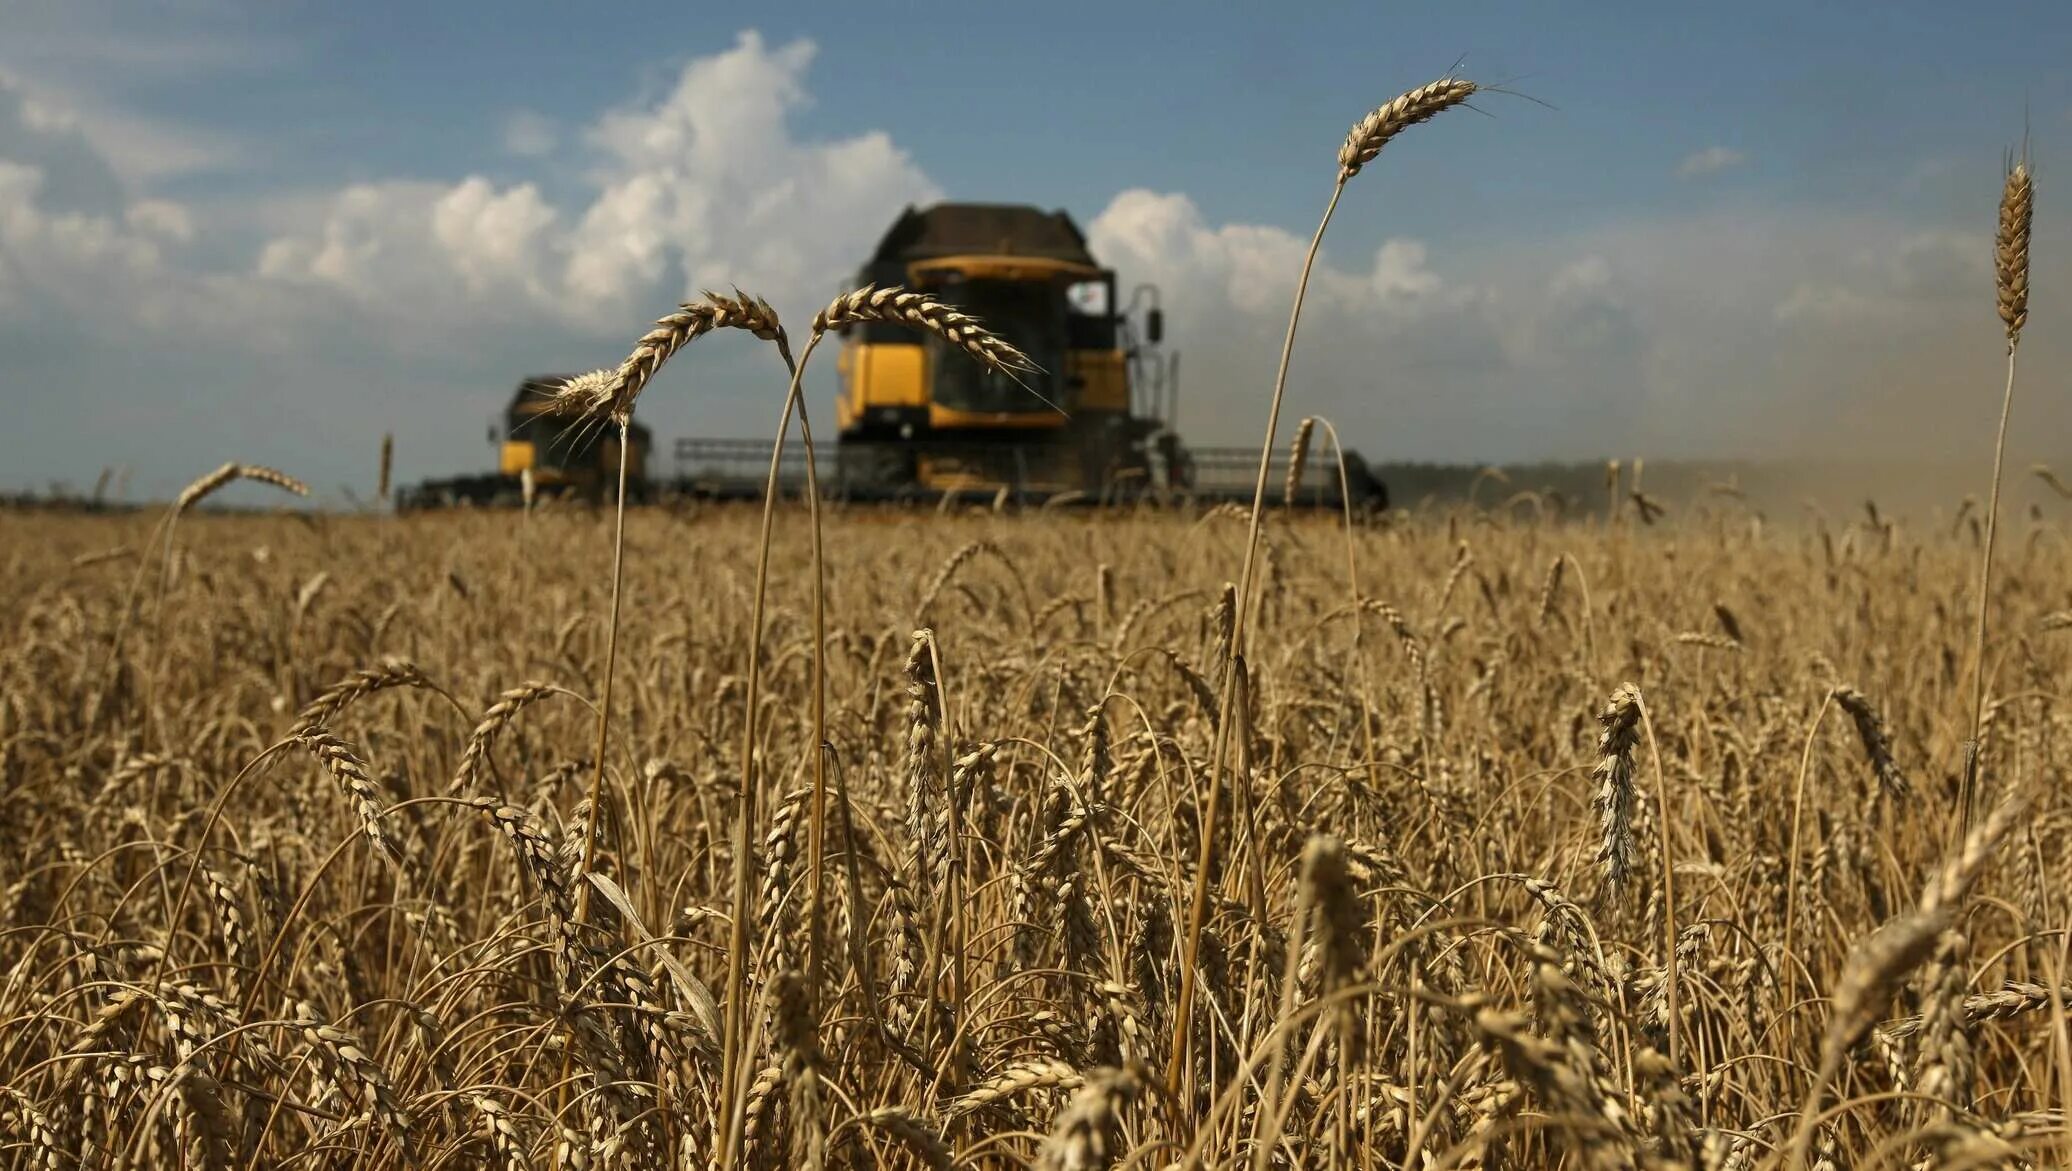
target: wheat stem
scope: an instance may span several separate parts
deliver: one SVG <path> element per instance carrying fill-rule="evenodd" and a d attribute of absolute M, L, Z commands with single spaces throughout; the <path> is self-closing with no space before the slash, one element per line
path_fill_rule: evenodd
<path fill-rule="evenodd" d="M 1165 1079 L 1173 1093 L 1186 1095 L 1182 1080 L 1189 1072 L 1188 1058 L 1201 934 L 1206 924 L 1210 881 L 1221 812 L 1220 792 L 1228 756 L 1231 726 L 1235 723 L 1234 698 L 1250 592 L 1256 568 L 1259 531 L 1274 444 L 1292 350 L 1306 290 L 1323 237 L 1343 193 L 1347 176 L 1341 173 L 1310 243 L 1298 278 L 1294 302 L 1277 369 L 1248 524 L 1246 550 L 1237 591 L 1237 600 L 1224 670 L 1218 720 L 1208 779 L 1208 794 L 1203 817 L 1176 1003 L 1173 1048 Z"/>
<path fill-rule="evenodd" d="M 1986 643 L 1992 569 L 2001 491 L 2005 446 L 2014 393 L 2017 355 L 2014 342 L 2008 345 L 2005 389 L 1996 439 L 1994 461 L 1981 556 L 1972 655 L 1974 667 L 1969 733 L 1961 777 L 1956 833 L 1967 833 L 1976 801 L 1979 743 L 1984 713 L 1987 674 Z"/>
<path fill-rule="evenodd" d="M 572 881 L 576 888 L 576 922 L 586 921 L 591 886 L 586 880 L 593 867 L 606 762 L 608 733 L 614 695 L 614 683 L 623 586 L 625 510 L 627 483 L 627 447 L 630 415 L 619 422 L 619 450 L 611 590 L 607 629 L 607 641 L 602 692 L 598 709 L 594 768 L 588 793 L 591 816 L 585 820 L 581 853 Z"/>

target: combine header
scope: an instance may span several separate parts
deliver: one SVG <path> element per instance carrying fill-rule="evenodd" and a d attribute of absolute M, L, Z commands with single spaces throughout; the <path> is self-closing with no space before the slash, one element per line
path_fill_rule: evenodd
<path fill-rule="evenodd" d="M 946 495 L 1024 501 L 1251 500 L 1257 473 L 1256 448 L 1188 449 L 1175 429 L 1179 402 L 1178 357 L 1165 353 L 1158 290 L 1139 284 L 1123 302 L 1115 273 L 1097 263 L 1069 215 L 1018 205 L 942 204 L 901 214 L 856 276 L 856 282 L 919 290 L 967 312 L 1030 357 L 1038 369 L 1014 379 L 988 369 L 955 347 L 895 325 L 870 323 L 842 329 L 834 452 L 819 459 L 823 493 L 835 498 L 862 500 L 939 499 Z M 616 436 L 581 435 L 539 412 L 540 392 L 559 380 L 535 377 L 523 383 L 506 416 L 499 474 L 425 484 L 398 499 L 403 506 L 517 500 L 521 474 L 530 468 L 541 491 L 605 493 L 616 471 Z M 759 496 L 772 452 L 768 439 L 681 439 L 674 445 L 674 477 L 658 482 L 647 474 L 647 434 L 635 425 L 628 475 L 630 500 L 661 493 L 720 498 Z M 1342 496 L 1335 460 L 1312 460 L 1297 503 L 1337 507 Z M 1386 508 L 1387 492 L 1355 454 L 1346 454 L 1346 485 L 1356 508 Z M 780 484 L 791 493 L 804 488 L 804 448 L 794 443 L 780 459 Z M 1274 469 L 1269 481 L 1278 495 L 1285 470 Z"/>

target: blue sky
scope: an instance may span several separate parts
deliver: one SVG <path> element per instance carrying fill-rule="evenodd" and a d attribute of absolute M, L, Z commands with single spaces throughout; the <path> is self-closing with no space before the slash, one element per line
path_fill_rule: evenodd
<path fill-rule="evenodd" d="M 2049 371 L 2061 368 L 2053 162 L 2072 153 L 2072 6 L 1888 3 L 1304 5 L 1275 8 L 1104 4 L 773 6 L 711 14 L 679 4 L 316 4 L 221 0 L 11 0 L 0 13 L 0 399 L 24 425 L 0 431 L 0 485 L 90 482 L 103 464 L 127 464 L 137 493 L 165 491 L 228 457 L 278 463 L 325 485 L 367 485 L 380 432 L 395 430 L 406 477 L 483 466 L 482 427 L 522 373 L 611 363 L 648 321 L 704 282 L 738 281 L 802 323 L 836 289 L 903 202 L 945 197 L 1032 202 L 1072 210 L 1109 263 L 1165 288 L 1198 442 L 1252 440 L 1299 250 L 1328 192 L 1337 141 L 1365 109 L 1449 69 L 1511 89 L 1405 136 L 1356 182 L 1333 229 L 1295 372 L 1291 410 L 1329 414 L 1354 445 L 1379 458 L 1489 459 L 1865 450 L 1964 455 L 1988 443 L 1996 343 L 1986 262 L 2001 153 L 2028 129 L 2041 174 L 2027 445 L 2049 459 L 2072 425 Z M 767 429 L 778 389 L 754 346 L 716 340 L 642 404 L 660 437 Z"/>

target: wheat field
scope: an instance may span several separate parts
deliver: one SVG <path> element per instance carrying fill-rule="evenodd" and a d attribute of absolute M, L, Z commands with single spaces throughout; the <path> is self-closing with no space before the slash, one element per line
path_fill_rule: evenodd
<path fill-rule="evenodd" d="M 742 1165 L 1137 1165 L 1752 1166 L 1783 1154 L 1833 1031 L 1850 1026 L 1805 1157 L 1820 1164 L 2008 1159 L 2061 1134 L 2063 887 L 2071 552 L 2061 519 L 2010 532 L 1999 584 L 1981 788 L 2030 805 L 1958 879 L 1945 879 L 1961 764 L 1975 525 L 1850 522 L 1786 531 L 1721 501 L 1659 526 L 1537 523 L 1435 511 L 1353 531 L 1361 604 L 1351 605 L 1344 528 L 1333 518 L 1268 511 L 1258 600 L 1184 1066 L 1169 1080 L 1185 929 L 1218 709 L 1214 681 L 1247 524 L 1232 514 L 827 515 L 827 813 L 820 884 L 811 881 L 810 552 L 801 509 L 779 515 L 754 749 L 759 776 Z M 576 509 L 401 518 L 188 515 L 179 526 L 161 615 L 147 595 L 116 663 L 106 659 L 150 521 L 8 516 L 0 725 L 6 978 L 0 1052 L 15 1166 L 706 1166 L 721 1140 L 721 1026 L 757 514 L 716 507 L 631 517 L 618 721 L 611 741 L 587 918 L 575 911 L 609 584 L 610 517 Z M 1961 881 L 1961 905 L 1842 1022 L 1835 1001 L 1874 927 L 1911 920 L 1940 882 Z M 1626 683 L 1640 707 L 1598 720 Z"/>
<path fill-rule="evenodd" d="M 1994 267 L 2008 362 L 1994 467 L 1979 496 L 1927 514 L 1772 519 L 1731 489 L 1664 500 L 1610 467 L 1602 513 L 1549 508 L 1547 492 L 1354 516 L 1268 506 L 1268 456 L 1291 435 L 1290 484 L 1335 428 L 1280 424 L 1309 266 L 1348 186 L 1399 132 L 1465 103 L 1479 87 L 1451 76 L 1405 93 L 1354 124 L 1304 269 L 1274 385 L 1253 506 L 1069 509 L 852 507 L 819 501 L 624 509 L 568 505 L 401 516 L 213 510 L 219 490 L 307 492 L 291 474 L 233 462 L 197 480 L 160 515 L 0 511 L 0 1119 L 6 1165 L 31 1168 L 778 1167 L 1842 1169 L 2065 1165 L 2072 1157 L 2067 961 L 2072 542 L 2064 506 L 2000 507 L 2034 204 L 2025 161 L 2005 174 Z M 921 292 L 866 287 L 815 316 L 798 354 L 767 301 L 709 294 L 654 323 L 619 367 L 576 377 L 551 401 L 592 427 L 626 429 L 656 370 L 706 332 L 737 328 L 771 343 L 790 377 L 785 431 L 804 406 L 803 373 L 827 331 L 863 320 L 929 332 L 1011 378 L 1028 359 L 973 318 Z"/>

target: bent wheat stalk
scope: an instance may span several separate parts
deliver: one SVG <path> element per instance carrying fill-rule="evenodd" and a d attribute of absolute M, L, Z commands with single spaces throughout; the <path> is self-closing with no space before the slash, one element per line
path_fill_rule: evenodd
<path fill-rule="evenodd" d="M 792 415 L 797 413 L 806 445 L 809 512 L 813 527 L 814 685 L 814 807 L 809 884 L 809 961 L 818 964 L 824 841 L 822 830 L 826 800 L 821 742 L 825 739 L 825 701 L 823 573 L 816 472 L 810 430 L 800 393 L 805 369 L 828 331 L 866 321 L 902 325 L 930 332 L 961 349 L 989 370 L 1011 378 L 1038 369 L 1023 352 L 987 330 L 977 319 L 927 295 L 899 288 L 868 285 L 837 297 L 815 317 L 808 342 L 791 368 L 791 376 L 766 482 L 751 614 L 734 850 L 734 866 L 720 1103 L 725 1121 L 719 1153 L 721 1166 L 732 1165 L 742 1145 L 751 1079 L 747 1069 L 757 1058 L 745 1002 L 752 892 L 756 778 L 755 751 L 763 634 L 766 618 L 768 567 L 781 453 Z"/>
<path fill-rule="evenodd" d="M 178 520 L 185 512 L 222 488 L 242 479 L 268 484 L 298 496 L 308 497 L 309 489 L 303 481 L 271 467 L 230 462 L 190 483 L 176 499 L 157 528 L 153 540 L 162 536 L 163 546 L 159 587 L 153 617 L 156 663 L 164 663 L 164 607 L 170 584 L 175 532 Z M 108 684 L 107 674 L 114 670 L 131 616 L 137 590 L 148 561 L 149 540 L 145 546 L 147 554 L 141 557 L 122 608 L 101 683 L 104 691 Z M 155 705 L 155 680 L 159 671 L 155 667 L 147 684 L 145 722 L 147 733 L 152 726 L 151 708 Z M 99 713 L 100 700 L 98 696 L 89 714 L 89 733 Z"/>
<path fill-rule="evenodd" d="M 630 421 L 640 394 L 667 361 L 684 346 L 706 334 L 722 328 L 741 329 L 776 345 L 789 368 L 790 358 L 787 336 L 776 314 L 766 301 L 748 296 L 737 288 L 731 297 L 706 291 L 700 300 L 688 302 L 655 323 L 613 373 L 597 372 L 571 380 L 549 397 L 550 411 L 623 424 Z"/>
<path fill-rule="evenodd" d="M 778 318 L 766 301 L 752 298 L 736 289 L 732 298 L 707 292 L 700 301 L 686 302 L 643 335 L 616 371 L 595 370 L 569 379 L 548 398 L 547 410 L 617 427 L 619 437 L 612 583 L 607 630 L 606 661 L 598 719 L 594 769 L 588 796 L 590 808 L 596 811 L 601 796 L 610 718 L 612 710 L 623 575 L 625 506 L 630 422 L 640 392 L 671 356 L 694 339 L 720 328 L 737 328 L 774 343 L 788 368 L 791 363 L 788 342 Z M 593 867 L 597 818 L 593 816 L 586 824 L 576 879 L 578 921 L 583 920 L 588 909 L 590 884 L 582 880 Z"/>
<path fill-rule="evenodd" d="M 575 921 L 586 921 L 591 884 L 583 880 L 593 868 L 606 757 L 613 698 L 623 578 L 627 452 L 631 417 L 640 392 L 669 358 L 691 341 L 718 328 L 740 328 L 774 343 L 788 368 L 792 365 L 788 342 L 780 323 L 766 303 L 736 291 L 733 299 L 707 293 L 704 300 L 682 304 L 677 312 L 659 320 L 640 340 L 615 372 L 594 371 L 569 380 L 549 398 L 548 409 L 603 425 L 617 425 L 620 437 L 611 595 L 608 616 L 605 673 L 598 713 L 595 759 L 587 801 L 593 815 L 585 822 L 580 856 L 571 882 L 576 888 Z M 738 988 L 730 993 L 729 1018 L 739 1012 Z M 751 687 L 748 711 L 753 714 L 755 698 Z M 743 841 L 736 856 L 744 856 L 749 846 Z M 735 1032 L 727 1033 L 730 1046 Z"/>

